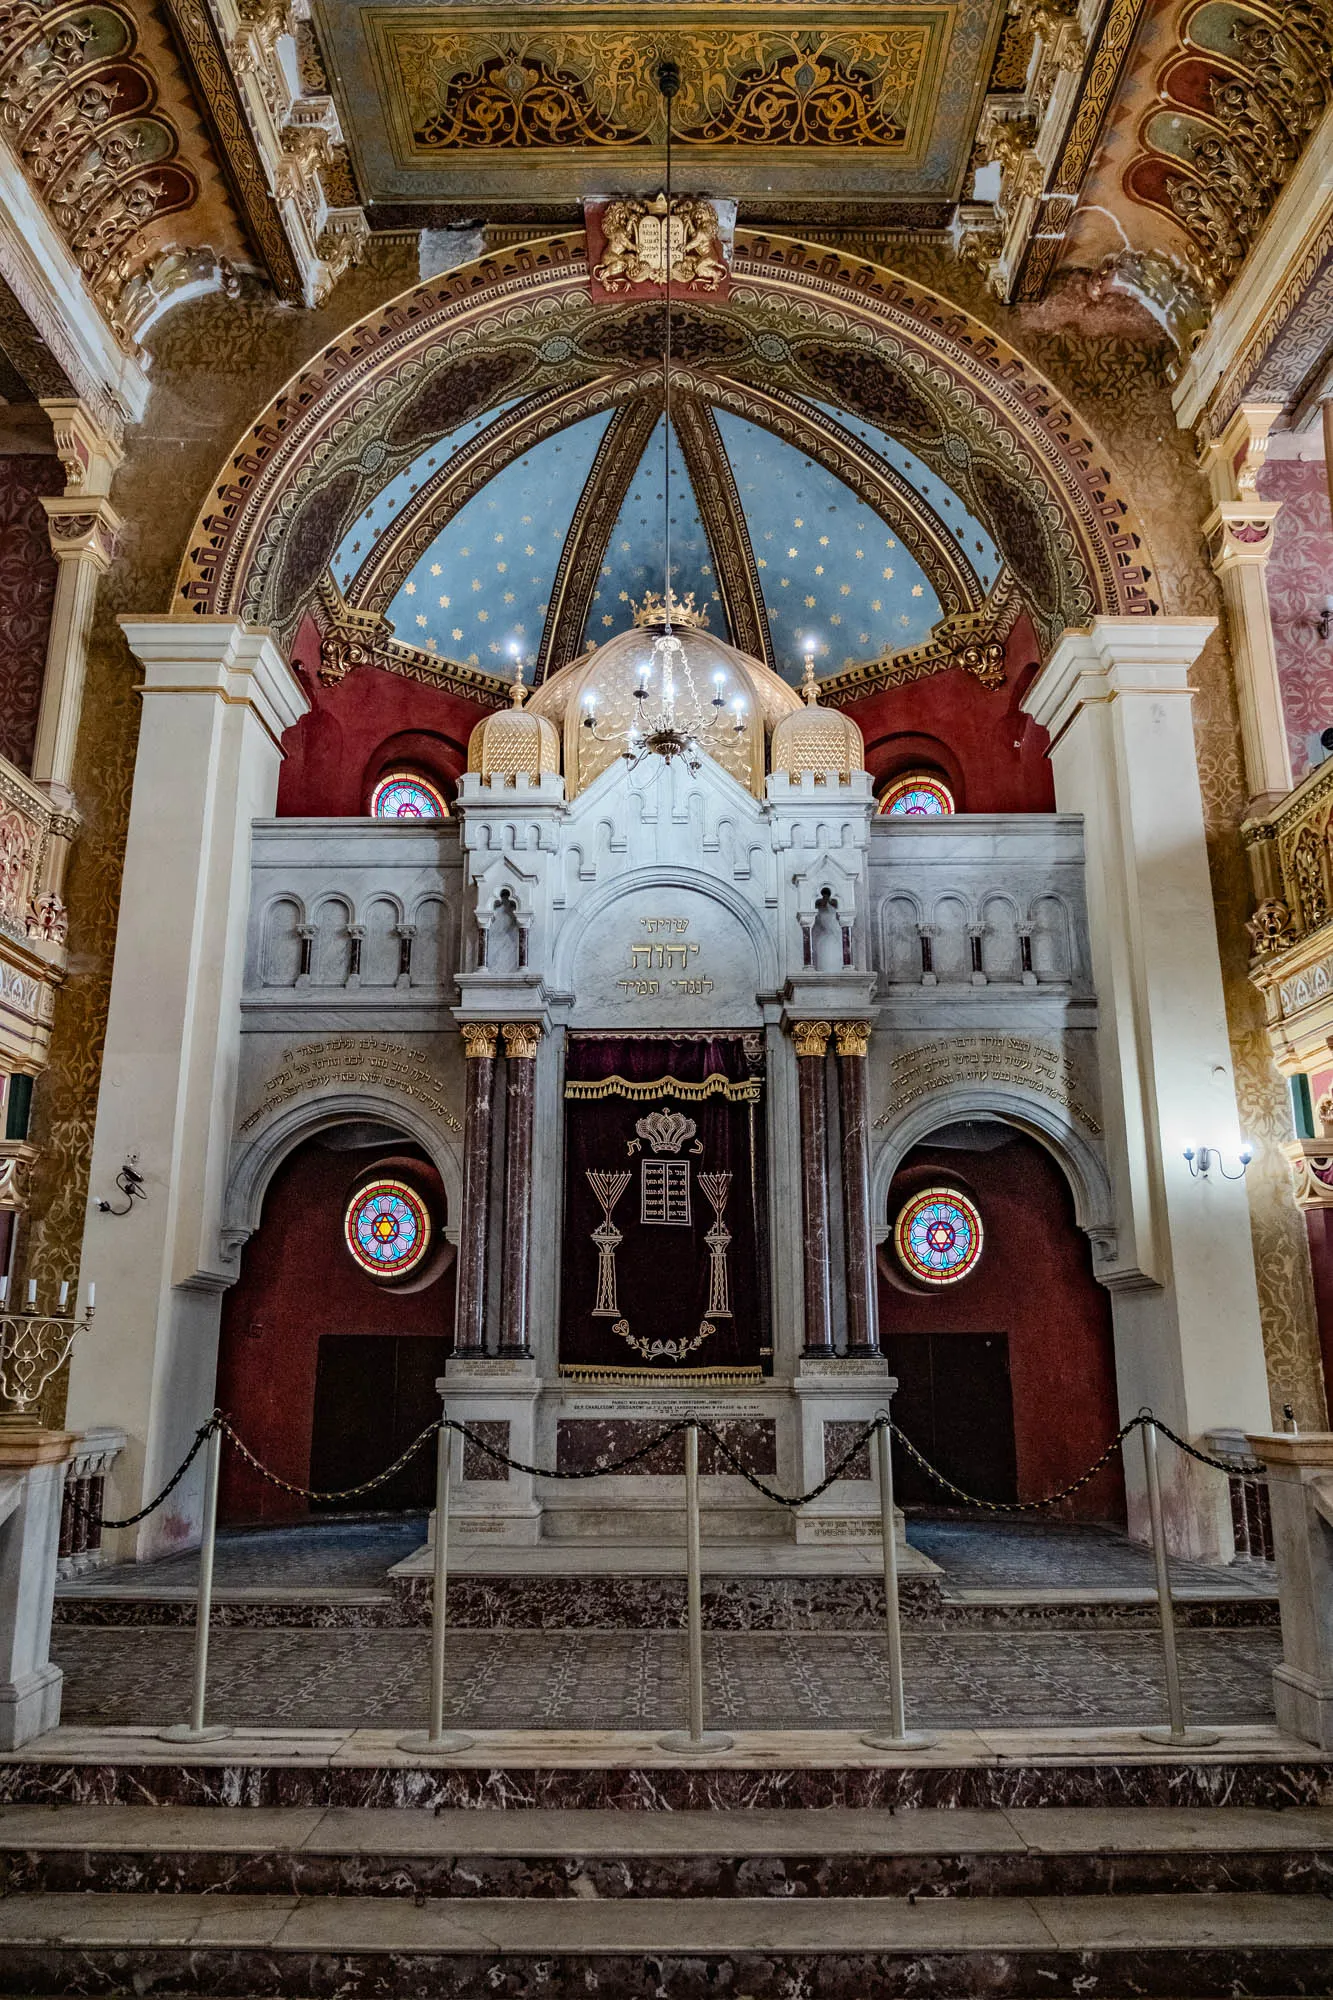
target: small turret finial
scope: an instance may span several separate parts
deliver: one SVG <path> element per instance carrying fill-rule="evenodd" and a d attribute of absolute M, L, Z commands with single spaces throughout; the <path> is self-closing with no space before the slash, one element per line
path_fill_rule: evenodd
<path fill-rule="evenodd" d="M 510 690 L 510 701 L 516 709 L 523 706 L 527 693 L 524 677 L 524 662 L 520 654 L 515 654 L 514 675 Z"/>
<path fill-rule="evenodd" d="M 818 688 L 813 651 L 807 650 L 804 657 L 804 671 L 801 691 L 808 705 L 816 705 L 818 698 Z"/>

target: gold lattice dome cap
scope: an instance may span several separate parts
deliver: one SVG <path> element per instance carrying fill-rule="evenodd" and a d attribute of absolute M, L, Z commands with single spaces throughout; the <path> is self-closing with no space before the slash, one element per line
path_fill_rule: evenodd
<path fill-rule="evenodd" d="M 565 788 L 571 799 L 616 760 L 624 744 L 600 742 L 581 727 L 585 701 L 590 692 L 596 699 L 598 716 L 607 729 L 626 729 L 638 716 L 633 691 L 639 683 L 639 668 L 661 625 L 659 619 L 620 633 L 564 666 L 533 692 L 529 710 L 548 717 L 563 731 Z M 763 797 L 765 766 L 764 747 L 768 732 L 801 704 L 797 692 L 766 664 L 742 652 L 704 628 L 688 625 L 675 629 L 699 697 L 706 706 L 714 694 L 715 676 L 720 673 L 728 707 L 737 695 L 745 704 L 746 728 L 738 734 L 728 725 L 702 740 L 709 755 L 757 796 Z"/>
<path fill-rule="evenodd" d="M 549 719 L 524 706 L 526 692 L 520 665 L 511 689 L 511 707 L 485 717 L 472 731 L 468 747 L 468 770 L 489 778 L 511 779 L 524 774 L 536 783 L 543 774 L 560 772 L 559 736 Z"/>
<path fill-rule="evenodd" d="M 807 655 L 802 689 L 806 706 L 784 717 L 772 732 L 771 767 L 774 773 L 795 776 L 811 772 L 831 772 L 846 774 L 864 770 L 864 739 L 856 723 L 842 712 L 818 705 L 818 686 L 812 657 Z"/>

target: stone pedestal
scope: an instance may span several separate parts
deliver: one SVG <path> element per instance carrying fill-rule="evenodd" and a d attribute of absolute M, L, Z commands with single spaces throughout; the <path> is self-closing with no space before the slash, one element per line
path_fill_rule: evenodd
<path fill-rule="evenodd" d="M 13 1750 L 57 1725 L 60 1716 L 62 1673 L 48 1658 L 57 1567 L 62 1500 L 66 1469 L 79 1438 L 73 1433 L 45 1431 L 34 1421 L 0 1418 L 0 1750 Z"/>
<path fill-rule="evenodd" d="M 800 1416 L 800 1488 L 805 1491 L 818 1484 L 879 1410 L 888 1409 L 896 1384 L 883 1357 L 805 1357 L 801 1360 L 795 1386 Z M 795 1515 L 795 1538 L 798 1544 L 833 1544 L 879 1540 L 881 1531 L 874 1445 L 868 1440 L 863 1454 L 825 1494 Z M 902 1511 L 897 1509 L 898 1542 L 909 1567 L 933 1572 L 933 1566 L 906 1548 Z"/>
<path fill-rule="evenodd" d="M 541 1388 L 534 1359 L 454 1355 L 446 1363 L 446 1376 L 437 1383 L 447 1414 L 478 1434 L 494 1447 L 530 1465 L 537 1462 L 536 1411 Z M 531 1546 L 539 1540 L 542 1514 L 531 1475 L 510 1471 L 474 1447 L 460 1448 L 456 1441 L 451 1499 L 451 1534 L 509 1545 Z"/>
<path fill-rule="evenodd" d="M 1326 1751 L 1333 1750 L 1333 1432 L 1292 1435 L 1251 1434 L 1247 1442 L 1267 1468 L 1280 1599 L 1283 1659 L 1273 1673 L 1277 1726 L 1287 1733 L 1304 1738 Z"/>

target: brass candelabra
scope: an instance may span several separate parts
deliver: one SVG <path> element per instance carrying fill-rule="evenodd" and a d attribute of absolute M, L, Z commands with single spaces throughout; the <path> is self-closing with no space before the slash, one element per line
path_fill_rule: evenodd
<path fill-rule="evenodd" d="M 61 1284 L 55 1312 L 39 1311 L 36 1280 L 29 1281 L 24 1309 L 10 1309 L 7 1278 L 0 1281 L 0 1426 L 29 1425 L 42 1394 L 68 1358 L 77 1337 L 91 1329 L 95 1314 L 95 1287 L 90 1284 L 83 1318 L 78 1315 L 77 1302 L 67 1311 L 71 1288 L 68 1282 Z"/>

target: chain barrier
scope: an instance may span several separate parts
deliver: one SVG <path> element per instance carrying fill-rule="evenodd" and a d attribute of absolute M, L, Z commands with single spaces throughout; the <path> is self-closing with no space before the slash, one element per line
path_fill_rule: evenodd
<path fill-rule="evenodd" d="M 208 1439 L 224 1421 L 216 1411 L 206 1424 L 200 1427 L 187 1454 L 166 1485 L 152 1501 L 135 1513 L 122 1519 L 102 1519 L 100 1526 L 105 1530 L 120 1530 L 136 1525 L 154 1512 L 169 1497 L 181 1480 Z"/>
<path fill-rule="evenodd" d="M 1053 1507 L 1077 1493 L 1099 1474 L 1131 1433 L 1149 1423 L 1176 1447 L 1200 1463 L 1251 1483 L 1264 1483 L 1263 1471 L 1248 1471 L 1197 1449 L 1146 1409 L 1124 1424 L 1098 1458 L 1076 1479 L 1054 1492 L 1029 1501 L 995 1502 L 970 1493 L 934 1466 L 886 1412 L 876 1413 L 818 1484 L 798 1496 L 783 1494 L 750 1470 L 716 1427 L 704 1418 L 683 1418 L 663 1427 L 636 1449 L 614 1460 L 582 1468 L 548 1468 L 519 1461 L 453 1418 L 445 1418 L 429 1424 L 390 1465 L 372 1478 L 343 1489 L 312 1489 L 287 1480 L 270 1470 L 248 1447 L 223 1412 L 216 1412 L 198 1431 L 182 1463 L 153 1501 L 131 1516 L 101 1523 L 106 1530 L 133 1527 L 153 1513 L 173 1492 L 215 1429 L 219 1429 L 257 1476 L 291 1496 L 327 1504 L 359 1498 L 382 1487 L 406 1467 L 427 1442 L 445 1428 L 493 1461 L 521 1474 L 547 1479 L 573 1481 L 616 1475 L 648 1457 L 664 1443 L 693 1427 L 709 1438 L 733 1471 L 770 1502 L 791 1510 L 811 1504 L 840 1479 L 881 1427 L 886 1427 L 909 1456 L 936 1485 L 966 1506 L 991 1514 L 1029 1514 Z"/>

